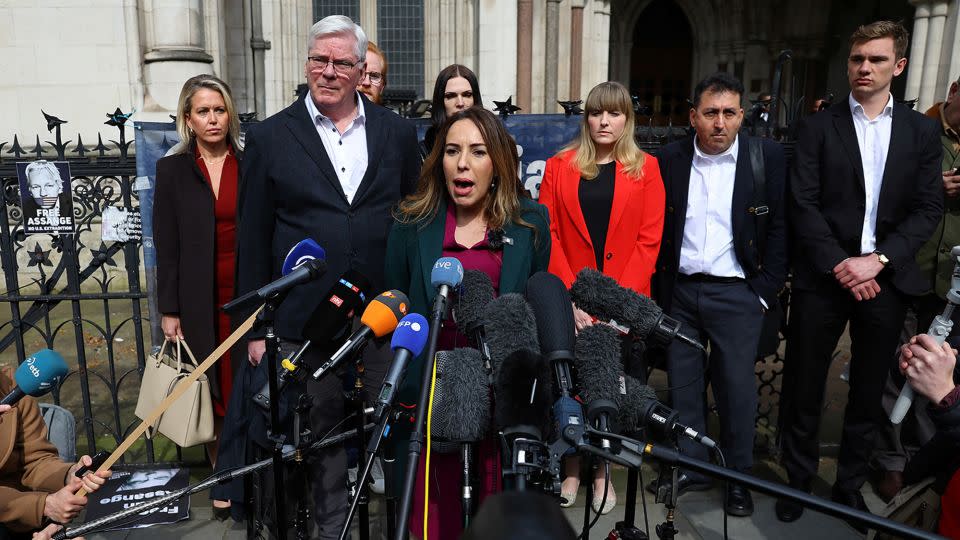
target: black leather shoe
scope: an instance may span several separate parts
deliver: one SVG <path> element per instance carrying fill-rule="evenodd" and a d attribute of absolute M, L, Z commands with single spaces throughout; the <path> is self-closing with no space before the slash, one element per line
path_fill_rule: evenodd
<path fill-rule="evenodd" d="M 794 522 L 802 516 L 804 509 L 802 506 L 794 502 L 783 499 L 778 499 L 775 504 L 775 512 L 778 519 L 783 522 Z"/>
<path fill-rule="evenodd" d="M 848 490 L 835 487 L 832 491 L 832 500 L 836 502 L 864 512 L 870 512 L 866 505 L 862 495 L 858 490 Z M 847 520 L 848 524 L 862 534 L 867 534 L 867 527 L 858 522 Z"/>
<path fill-rule="evenodd" d="M 678 489 L 678 496 L 682 495 L 687 492 L 694 491 L 703 491 L 711 489 L 713 483 L 708 480 L 695 479 L 684 472 L 678 475 L 677 483 Z M 658 487 L 658 479 L 649 483 L 646 488 L 648 492 L 656 495 Z"/>
<path fill-rule="evenodd" d="M 726 491 L 725 506 L 725 510 L 728 515 L 739 517 L 751 516 L 754 511 L 754 506 L 750 492 L 745 487 L 735 484 L 728 484 Z"/>

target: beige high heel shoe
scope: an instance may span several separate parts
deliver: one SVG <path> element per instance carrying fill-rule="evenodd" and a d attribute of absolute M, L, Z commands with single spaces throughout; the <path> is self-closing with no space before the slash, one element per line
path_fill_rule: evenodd
<path fill-rule="evenodd" d="M 570 476 L 565 479 L 561 485 L 561 500 L 560 504 L 562 508 L 567 508 L 571 507 L 575 504 L 580 481 L 578 477 L 574 476 Z M 568 486 L 568 480 L 572 479 L 574 483 L 571 490 Z"/>
<path fill-rule="evenodd" d="M 612 511 L 615 507 L 617 502 L 617 496 L 612 482 L 608 482 L 607 496 L 605 501 L 603 497 L 604 494 L 602 484 L 598 490 L 596 483 L 598 482 L 594 481 L 594 490 L 592 503 L 592 507 L 594 511 L 602 515 L 605 515 Z"/>

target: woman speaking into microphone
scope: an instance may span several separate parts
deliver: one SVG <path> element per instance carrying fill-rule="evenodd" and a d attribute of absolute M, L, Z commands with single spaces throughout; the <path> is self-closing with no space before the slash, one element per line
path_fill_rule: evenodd
<path fill-rule="evenodd" d="M 656 159 L 640 150 L 633 137 L 635 122 L 631 99 L 626 88 L 617 82 L 604 82 L 593 88 L 588 95 L 579 135 L 562 151 L 547 161 L 540 190 L 540 202 L 549 209 L 552 244 L 549 271 L 560 277 L 569 288 L 582 268 L 596 269 L 616 280 L 621 285 L 648 296 L 660 245 L 664 214 L 665 192 Z M 570 457 L 566 462 L 566 476 L 561 489 L 565 507 L 573 504 L 579 485 L 579 459 Z M 595 499 L 592 503 L 596 512 L 608 513 L 617 502 L 612 483 L 605 503 Z M 575 324 L 579 330 L 593 323 L 590 315 L 573 306 Z M 599 468 L 593 482 L 595 498 L 604 492 L 604 473 Z"/>
<path fill-rule="evenodd" d="M 416 192 L 399 203 L 387 247 L 386 279 L 388 287 L 408 293 L 412 312 L 427 313 L 435 293 L 428 279 L 435 261 L 441 257 L 456 257 L 466 270 L 479 270 L 487 275 L 498 294 L 523 292 L 528 277 L 547 268 L 550 250 L 550 239 L 546 209 L 531 200 L 519 187 L 517 147 L 500 121 L 489 111 L 475 106 L 451 115 L 439 128 L 436 142 L 424 163 Z M 438 455 L 431 456 L 428 532 L 430 540 L 457 539 L 461 532 L 459 454 Z M 478 505 L 486 495 L 499 491 L 498 442 L 494 436 L 478 444 L 476 461 L 480 478 Z M 423 361 L 409 366 L 398 400 L 403 403 L 415 403 L 419 391 Z M 423 484 L 424 462 L 422 458 L 410 522 L 410 531 L 419 538 L 423 533 Z M 438 351 L 469 346 L 468 338 L 458 331 L 452 320 L 446 320 L 440 335 Z M 394 433 L 393 439 L 404 456 L 408 432 Z M 401 470 L 395 478 L 404 478 Z"/>

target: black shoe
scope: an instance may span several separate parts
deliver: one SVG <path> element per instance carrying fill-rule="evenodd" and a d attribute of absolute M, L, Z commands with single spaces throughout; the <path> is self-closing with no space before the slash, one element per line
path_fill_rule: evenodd
<path fill-rule="evenodd" d="M 778 499 L 775 504 L 775 511 L 778 519 L 783 522 L 791 522 L 795 521 L 801 517 L 804 511 L 804 507 L 792 501 L 782 499 Z"/>
<path fill-rule="evenodd" d="M 728 484 L 726 491 L 725 506 L 725 510 L 728 515 L 739 517 L 751 516 L 754 511 L 754 506 L 750 492 L 743 486 L 736 484 Z"/>
<path fill-rule="evenodd" d="M 870 513 L 859 490 L 851 490 L 833 487 L 831 499 L 836 502 L 864 512 Z M 859 522 L 855 522 L 850 520 L 846 520 L 848 524 L 862 534 L 867 534 L 867 527 Z"/>
<path fill-rule="evenodd" d="M 695 479 L 684 472 L 678 474 L 677 482 L 678 490 L 678 496 L 682 495 L 687 492 L 694 491 L 703 491 L 711 489 L 712 485 L 711 481 L 703 479 Z M 653 494 L 657 494 L 659 479 L 651 481 L 647 486 L 647 491 Z M 669 493 L 669 486 L 667 489 Z"/>

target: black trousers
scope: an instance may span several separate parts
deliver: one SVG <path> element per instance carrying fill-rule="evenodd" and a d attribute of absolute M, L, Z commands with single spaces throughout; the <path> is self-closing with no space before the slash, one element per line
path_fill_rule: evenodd
<path fill-rule="evenodd" d="M 793 290 L 782 386 L 783 390 L 780 409 L 783 462 L 792 486 L 808 489 L 816 473 L 819 457 L 819 429 L 827 376 L 834 351 L 848 321 L 850 326 L 851 352 L 848 399 L 845 411 L 835 491 L 857 491 L 865 481 L 877 431 L 884 421 L 881 399 L 884 383 L 894 361 L 894 355 L 905 316 L 906 300 L 886 279 L 877 278 L 882 291 L 872 300 L 856 301 L 849 292 L 835 283 L 826 284 L 819 290 Z"/>
<path fill-rule="evenodd" d="M 706 384 L 708 379 L 712 387 L 720 418 L 721 434 L 718 442 L 729 467 L 742 471 L 749 470 L 753 464 L 753 445 L 758 397 L 756 387 L 755 367 L 757 348 L 763 321 L 763 308 L 758 296 L 744 280 L 730 283 L 697 282 L 679 275 L 674 291 L 670 316 L 681 322 L 683 331 L 710 347 L 709 363 L 699 350 L 678 342 L 672 343 L 667 350 L 667 363 L 672 405 L 680 414 L 680 422 L 706 434 Z M 701 460 L 710 460 L 707 448 L 686 438 L 680 438 L 680 448 L 684 453 Z M 686 473 L 699 478 L 694 472 Z"/>

